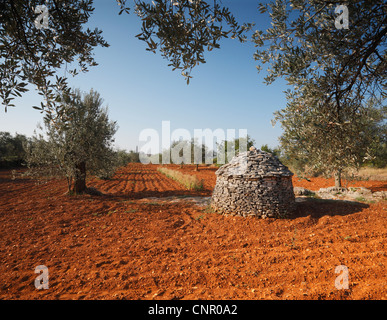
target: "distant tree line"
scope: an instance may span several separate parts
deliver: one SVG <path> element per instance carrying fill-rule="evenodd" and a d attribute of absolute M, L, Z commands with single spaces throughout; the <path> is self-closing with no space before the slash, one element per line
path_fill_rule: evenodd
<path fill-rule="evenodd" d="M 0 168 L 21 167 L 26 166 L 26 146 L 41 143 L 39 140 L 35 140 L 22 134 L 18 134 L 13 135 L 8 132 L 0 132 Z M 378 168 L 383 168 L 387 167 L 387 124 L 382 124 L 379 129 L 379 135 L 372 143 L 370 147 L 370 153 L 362 165 Z M 297 171 L 301 171 L 309 162 L 305 159 L 301 159 L 296 157 L 292 157 L 289 152 L 279 146 L 271 147 L 267 144 L 263 144 L 259 149 L 263 151 L 271 153 L 276 156 L 286 165 Z M 118 149 L 114 151 L 116 159 L 115 166 L 120 167 L 127 165 L 129 163 L 140 163 L 140 153 L 132 150 L 128 151 L 123 149 Z M 210 152 L 207 147 L 202 147 L 203 151 L 202 155 L 204 160 L 199 163 L 204 165 L 205 152 Z M 199 145 L 194 142 L 184 141 L 191 146 L 192 150 Z M 248 148 L 254 144 L 254 140 L 249 137 L 248 142 Z M 222 141 L 226 147 L 235 142 L 231 141 Z M 217 164 L 216 152 L 214 150 L 213 155 L 213 163 Z M 158 154 L 159 162 L 162 163 L 162 154 Z M 193 152 L 191 153 L 192 163 L 194 163 Z M 226 158 L 228 163 L 232 159 Z M 173 147 L 178 142 L 173 142 Z M 239 151 L 237 146 L 236 155 Z M 180 162 L 176 164 L 185 164 Z M 318 174 L 319 172 L 314 173 Z"/>
<path fill-rule="evenodd" d="M 148 156 L 147 157 L 152 164 L 179 164 L 181 168 L 186 164 L 194 164 L 197 168 L 194 170 L 199 170 L 199 165 L 215 165 L 220 166 L 230 161 L 233 157 L 241 152 L 245 151 L 249 148 L 254 145 L 254 141 L 248 134 L 247 137 L 243 137 L 230 140 L 224 140 L 216 144 L 215 150 L 210 149 L 207 145 L 197 139 L 173 141 L 169 149 L 165 149 L 160 153 Z"/>
<path fill-rule="evenodd" d="M 50 140 L 41 136 L 28 137 L 22 134 L 17 134 L 13 135 L 8 132 L 0 132 L 0 168 L 6 168 L 29 167 L 36 176 L 44 176 L 69 177 L 69 182 L 73 180 L 73 175 L 65 171 L 60 174 L 61 167 L 60 162 L 56 162 L 52 160 L 55 156 L 51 157 L 53 152 L 57 154 L 56 160 L 61 153 L 60 150 L 66 150 L 69 146 L 58 144 L 58 138 L 56 141 L 57 150 L 53 146 L 54 141 L 48 142 Z M 315 168 L 311 158 L 295 156 L 284 144 L 279 147 L 270 147 L 267 143 L 258 148 L 263 151 L 271 153 L 279 159 L 300 177 L 307 176 L 315 176 L 328 173 L 321 168 Z M 387 124 L 383 122 L 377 128 L 378 133 L 367 150 L 364 150 L 360 156 L 365 160 L 360 165 L 370 167 L 383 168 L 387 167 Z M 121 149 L 111 150 L 111 154 L 108 150 L 108 158 L 105 157 L 105 162 L 106 166 L 99 166 L 99 170 L 88 170 L 93 174 L 102 179 L 108 179 L 113 175 L 117 168 L 125 166 L 129 163 L 140 163 L 140 154 L 132 150 L 128 151 Z M 199 170 L 199 165 L 205 164 L 205 155 L 210 153 L 213 158 L 213 164 L 217 166 L 223 165 L 217 163 L 217 152 L 209 149 L 205 146 L 200 144 L 196 141 L 185 141 L 173 142 L 171 148 L 180 144 L 181 149 L 179 155 L 183 160 L 182 153 L 185 146 L 191 148 L 191 156 L 190 161 L 176 161 L 176 159 L 171 159 L 173 163 L 178 164 L 182 167 L 185 164 L 196 164 L 196 170 Z M 239 154 L 239 138 L 232 141 L 223 141 L 218 147 L 228 150 L 235 148 L 235 154 Z M 194 151 L 196 147 L 201 153 L 202 159 L 198 161 L 194 159 Z M 254 140 L 248 137 L 247 142 L 248 148 L 255 144 Z M 160 153 L 153 158 L 162 163 L 162 154 Z M 232 159 L 226 153 L 226 164 Z M 75 164 L 74 159 L 71 159 L 70 163 Z M 171 150 L 166 150 L 163 152 L 171 152 Z M 69 183 L 69 191 L 71 191 L 71 186 Z"/>
<path fill-rule="evenodd" d="M 117 165 L 121 167 L 126 165 L 129 163 L 140 163 L 140 160 L 139 153 L 132 150 L 131 149 L 128 153 L 126 150 L 122 149 L 118 149 L 116 152 L 117 160 Z"/>
<path fill-rule="evenodd" d="M 15 167 L 19 167 L 25 164 L 26 152 L 24 148 L 25 145 L 30 139 L 25 136 L 26 135 L 18 134 L 12 135 L 8 132 L 0 132 L 0 167 L 3 168 Z"/>

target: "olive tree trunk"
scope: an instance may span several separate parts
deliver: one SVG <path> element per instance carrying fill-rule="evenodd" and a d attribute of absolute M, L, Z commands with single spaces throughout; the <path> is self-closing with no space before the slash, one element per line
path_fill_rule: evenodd
<path fill-rule="evenodd" d="M 76 165 L 76 171 L 74 181 L 73 190 L 72 190 L 74 194 L 81 194 L 85 192 L 86 188 L 86 162 L 83 161 Z"/>
<path fill-rule="evenodd" d="M 341 175 L 341 171 L 339 168 L 339 171 L 338 169 L 334 175 L 335 183 L 335 187 L 342 187 Z"/>

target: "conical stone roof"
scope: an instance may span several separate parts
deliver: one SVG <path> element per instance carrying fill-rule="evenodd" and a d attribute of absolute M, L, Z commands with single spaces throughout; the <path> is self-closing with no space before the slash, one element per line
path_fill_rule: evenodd
<path fill-rule="evenodd" d="M 266 177 L 293 176 L 293 173 L 284 165 L 280 162 L 278 158 L 270 153 L 253 148 L 252 150 L 240 154 L 232 159 L 229 163 L 224 165 L 215 172 L 218 177 L 231 178 L 231 177 L 253 179 L 258 179 Z"/>

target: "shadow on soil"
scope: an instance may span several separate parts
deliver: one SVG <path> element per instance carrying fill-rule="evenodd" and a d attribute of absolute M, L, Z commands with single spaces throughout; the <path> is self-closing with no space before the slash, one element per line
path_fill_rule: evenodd
<path fill-rule="evenodd" d="M 361 211 L 364 209 L 369 208 L 369 205 L 364 203 L 354 201 L 336 200 L 324 199 L 304 198 L 301 202 L 297 202 L 297 207 L 295 213 L 288 219 L 295 219 L 301 217 L 305 217 L 310 216 L 315 219 L 318 219 L 324 216 L 343 216 L 353 214 Z"/>
<path fill-rule="evenodd" d="M 212 195 L 212 191 L 206 190 L 197 191 L 191 190 L 181 190 L 165 191 L 161 192 L 157 191 L 148 191 L 143 191 L 128 193 L 104 193 L 103 196 L 110 199 L 121 200 L 125 200 L 138 199 L 155 197 L 156 198 L 164 198 L 174 196 L 178 196 L 176 197 L 183 196 L 195 197 L 197 196 L 208 197 Z"/>
<path fill-rule="evenodd" d="M 383 191 L 387 189 L 387 182 L 385 183 L 381 184 L 383 185 L 372 187 L 370 187 L 370 190 L 373 192 Z"/>

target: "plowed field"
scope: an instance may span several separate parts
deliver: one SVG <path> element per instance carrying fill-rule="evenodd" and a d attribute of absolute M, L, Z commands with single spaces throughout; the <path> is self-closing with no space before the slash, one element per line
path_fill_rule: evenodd
<path fill-rule="evenodd" d="M 33 180 L 19 178 L 13 179 L 10 171 L 0 171 L 0 299 L 387 299 L 386 285 L 387 201 L 367 203 L 312 199 L 306 199 L 298 204 L 297 212 L 289 219 L 260 219 L 225 216 L 214 213 L 206 207 L 201 207 L 187 201 L 187 197 L 209 197 L 216 181 L 214 168 L 203 167 L 196 173 L 193 166 L 170 166 L 189 174 L 193 174 L 204 180 L 204 191 L 189 191 L 158 172 L 157 166 L 136 164 L 120 169 L 112 180 L 90 179 L 88 186 L 97 188 L 103 195 L 67 196 L 65 181 L 53 181 L 39 185 Z M 49 289 L 37 290 L 34 285 L 35 266 L 45 265 L 49 272 Z M 333 185 L 333 181 L 313 177 L 310 182 L 294 178 L 294 185 L 314 190 Z M 349 289 L 337 289 L 335 268 L 342 264 L 348 268 Z M 370 181 L 357 181 L 348 186 L 365 186 L 374 191 L 387 190 L 386 182 Z"/>

